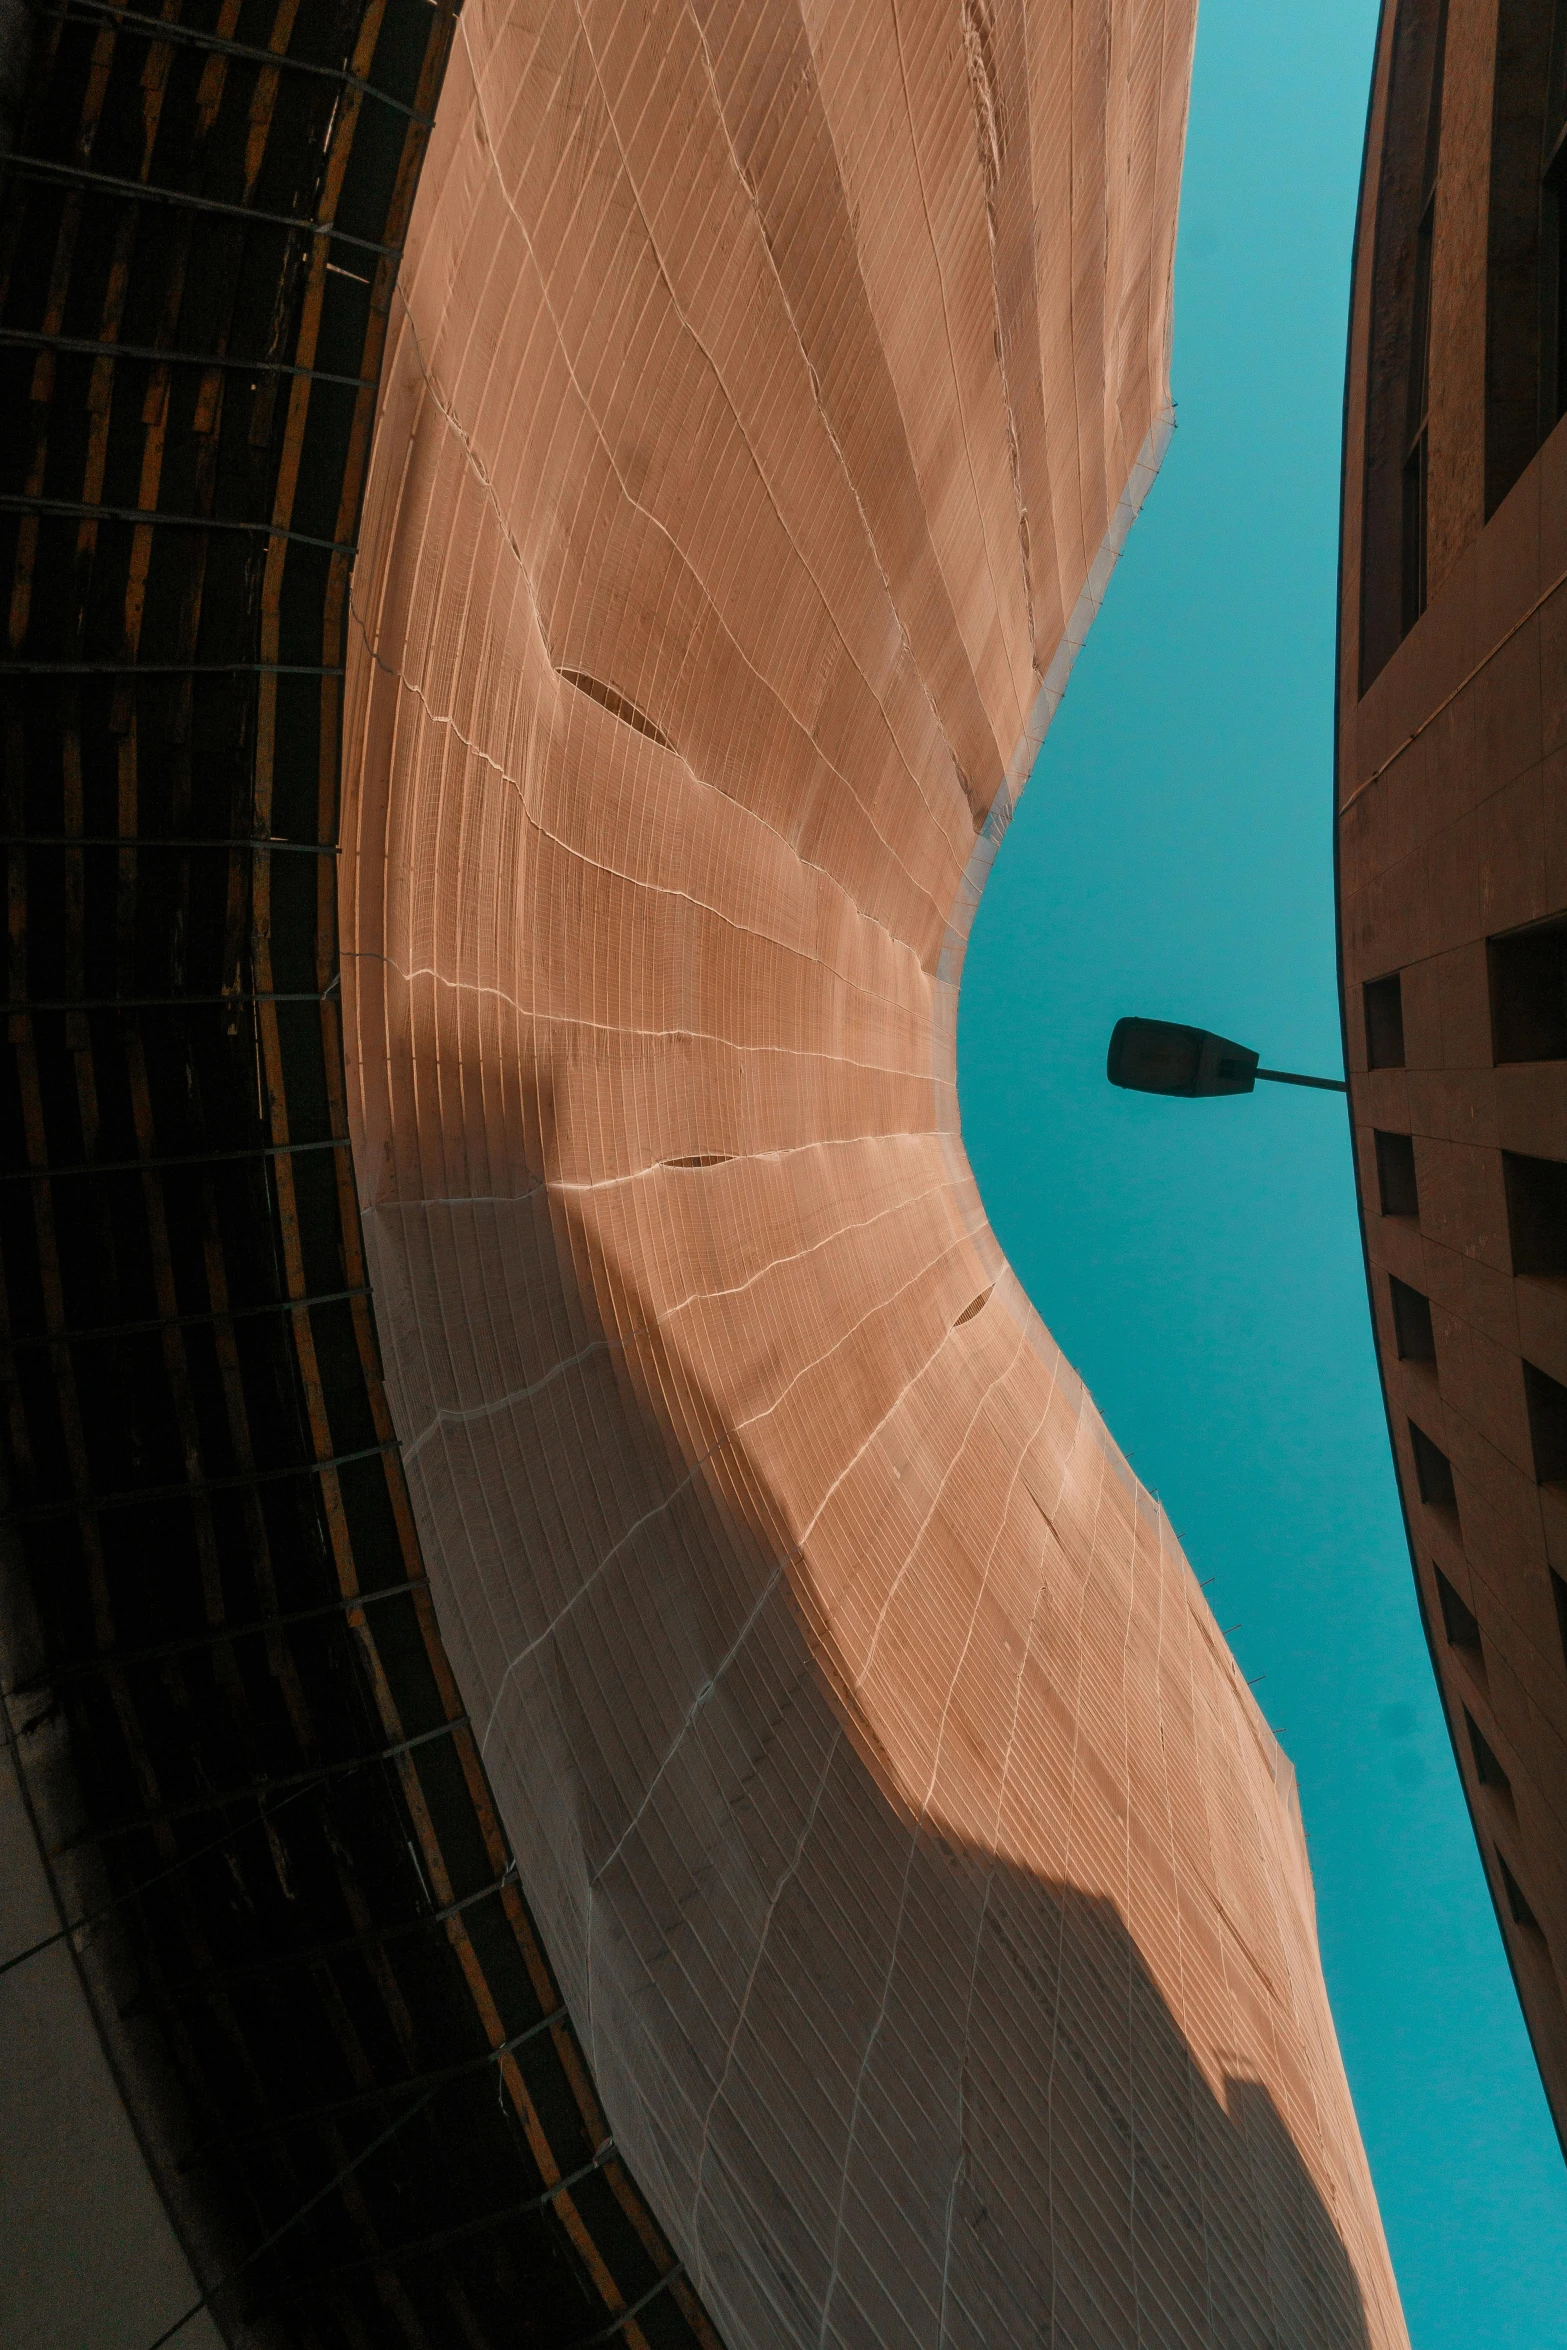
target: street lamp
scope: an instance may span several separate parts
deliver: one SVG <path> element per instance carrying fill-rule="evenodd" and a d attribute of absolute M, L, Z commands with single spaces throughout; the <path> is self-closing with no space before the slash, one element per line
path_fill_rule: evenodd
<path fill-rule="evenodd" d="M 1125 1089 L 1186 1098 L 1203 1098 L 1252 1092 L 1258 1079 L 1323 1090 L 1348 1091 L 1345 1081 L 1260 1068 L 1254 1051 L 1205 1030 L 1164 1021 L 1124 1016 L 1114 1025 L 1107 1058 L 1107 1077 L 1112 1084 Z"/>

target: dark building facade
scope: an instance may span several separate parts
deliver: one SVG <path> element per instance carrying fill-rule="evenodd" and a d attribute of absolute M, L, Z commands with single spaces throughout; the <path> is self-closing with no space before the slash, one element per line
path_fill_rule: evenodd
<path fill-rule="evenodd" d="M 1567 2131 L 1567 891 L 1567 427 L 1567 9 L 1555 0 L 1402 0 L 1383 9 L 1358 229 L 1347 382 L 1339 660 L 1337 814 L 1342 998 L 1359 1190 L 1374 1324 L 1422 1615 L 1499 1923 L 1559 2131 Z"/>
<path fill-rule="evenodd" d="M 623 2161 L 529 1912 L 436 1622 L 381 1380 L 344 1111 L 335 911 L 338 764 L 348 580 L 396 270 L 458 15 L 450 0 L 207 0 L 141 11 L 68 0 L 7 16 L 11 144 L 0 211 L 0 525 L 9 625 L 0 665 L 10 926 L 0 1098 L 4 1428 L 0 1624 L 7 1749 L 0 1784 L 6 2147 L 31 2149 L 0 2195 L 0 2337 L 53 2343 L 566 2344 L 692 2350 L 717 2338 Z"/>

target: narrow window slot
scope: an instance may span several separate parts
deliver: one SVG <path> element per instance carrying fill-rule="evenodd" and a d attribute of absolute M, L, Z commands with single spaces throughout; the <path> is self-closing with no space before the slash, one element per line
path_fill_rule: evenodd
<path fill-rule="evenodd" d="M 1395 973 L 1364 984 L 1363 995 L 1368 1068 L 1402 1068 L 1405 1064 L 1405 1049 L 1401 994 L 1401 974 Z"/>
<path fill-rule="evenodd" d="M 1567 1387 L 1526 1361 L 1523 1366 L 1536 1480 L 1543 1485 L 1567 1480 Z"/>
<path fill-rule="evenodd" d="M 1567 918 L 1554 917 L 1549 921 L 1487 941 L 1494 1061 L 1499 1064 L 1567 1059 Z"/>
<path fill-rule="evenodd" d="M 1551 1569 L 1550 1575 L 1563 1654 L 1564 1665 L 1567 1665 L 1567 1583 Z"/>
<path fill-rule="evenodd" d="M 1512 1790 L 1510 1778 L 1469 1711 L 1465 1707 L 1464 1716 L 1478 1781 L 1512 1804 Z"/>
<path fill-rule="evenodd" d="M 1567 409 L 1567 0 L 1555 0 L 1553 34 L 1541 148 L 1540 281 L 1540 332 L 1539 437 L 1542 441 Z"/>
<path fill-rule="evenodd" d="M 1402 1360 L 1435 1363 L 1436 1354 L 1430 1304 L 1425 1296 L 1390 1274 L 1389 1286 L 1398 1356 Z"/>
<path fill-rule="evenodd" d="M 1433 352 L 1431 299 L 1448 0 L 1402 0 L 1389 10 L 1392 53 L 1383 144 L 1375 193 L 1373 284 L 1365 419 L 1361 593 L 1360 691 L 1366 690 L 1425 608 L 1427 593 L 1428 416 L 1432 397 L 1433 359 L 1441 366 L 1440 341 Z"/>
<path fill-rule="evenodd" d="M 1502 1158 L 1513 1274 L 1549 1275 L 1567 1273 L 1567 1163 L 1503 1151 Z"/>
<path fill-rule="evenodd" d="M 1553 352 L 1556 202 L 1551 153 L 1561 118 L 1559 70 L 1553 70 L 1554 0 L 1499 0 L 1490 12 L 1495 31 L 1492 72 L 1488 200 L 1484 217 L 1487 252 L 1485 300 L 1485 515 L 1488 520 L 1524 470 L 1554 420 L 1555 368 Z"/>
<path fill-rule="evenodd" d="M 1402 482 L 1401 629 L 1406 635 L 1423 614 L 1427 604 L 1428 480 L 1431 306 L 1430 297 L 1435 191 L 1431 190 L 1417 229 L 1406 448 Z"/>
<path fill-rule="evenodd" d="M 1382 1212 L 1386 1216 L 1418 1216 L 1419 1207 L 1413 1139 L 1409 1134 L 1373 1130 Z"/>
<path fill-rule="evenodd" d="M 1476 1615 L 1441 1569 L 1433 1565 L 1434 1579 L 1446 1637 L 1449 1645 L 1464 1651 L 1483 1668 L 1483 1652 L 1479 1622 Z"/>
<path fill-rule="evenodd" d="M 1514 1923 L 1524 1929 L 1536 1933 L 1541 1932 L 1536 1916 L 1499 1849 L 1496 1854 L 1508 1908 Z"/>
<path fill-rule="evenodd" d="M 1567 123 L 1562 122 L 1562 92 L 1557 86 L 1553 142 L 1548 131 L 1550 151 L 1542 177 L 1541 359 L 1540 420 L 1542 435 L 1547 434 L 1567 409 Z"/>
<path fill-rule="evenodd" d="M 1420 1499 L 1430 1507 L 1456 1511 L 1456 1492 L 1451 1464 L 1447 1455 L 1411 1420 L 1408 1425 Z"/>

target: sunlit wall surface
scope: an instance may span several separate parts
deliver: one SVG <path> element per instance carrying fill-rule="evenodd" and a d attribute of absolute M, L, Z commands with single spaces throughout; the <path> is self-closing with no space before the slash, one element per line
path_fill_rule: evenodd
<path fill-rule="evenodd" d="M 1170 1532 L 1012 1278 L 983 1220 L 958 1137 L 952 1039 L 963 948 L 978 889 L 1168 429 L 1169 292 L 1192 25 L 1186 5 L 548 10 L 469 0 L 423 180 L 379 420 L 354 602 L 341 901 L 355 1150 L 389 1384 L 447 1644 L 614 2129 L 728 2342 L 1133 2340 L 1396 2344 L 1406 2339 L 1324 1996 L 1294 1784 Z"/>

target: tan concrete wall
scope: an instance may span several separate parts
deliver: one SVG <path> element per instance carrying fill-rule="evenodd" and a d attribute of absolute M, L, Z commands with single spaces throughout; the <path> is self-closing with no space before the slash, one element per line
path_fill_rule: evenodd
<path fill-rule="evenodd" d="M 1405 2333 L 1324 1994 L 1294 1783 L 1174 1540 L 999 1255 L 962 1156 L 952 1059 L 956 990 L 974 899 L 1166 429 L 1170 278 L 1193 22 L 1189 0 L 537 9 L 470 0 L 422 188 L 357 567 L 341 900 L 356 1156 L 391 1390 L 443 1626 L 539 1914 L 617 2133 L 730 2345 L 1022 2341 L 1402 2344 Z"/>

